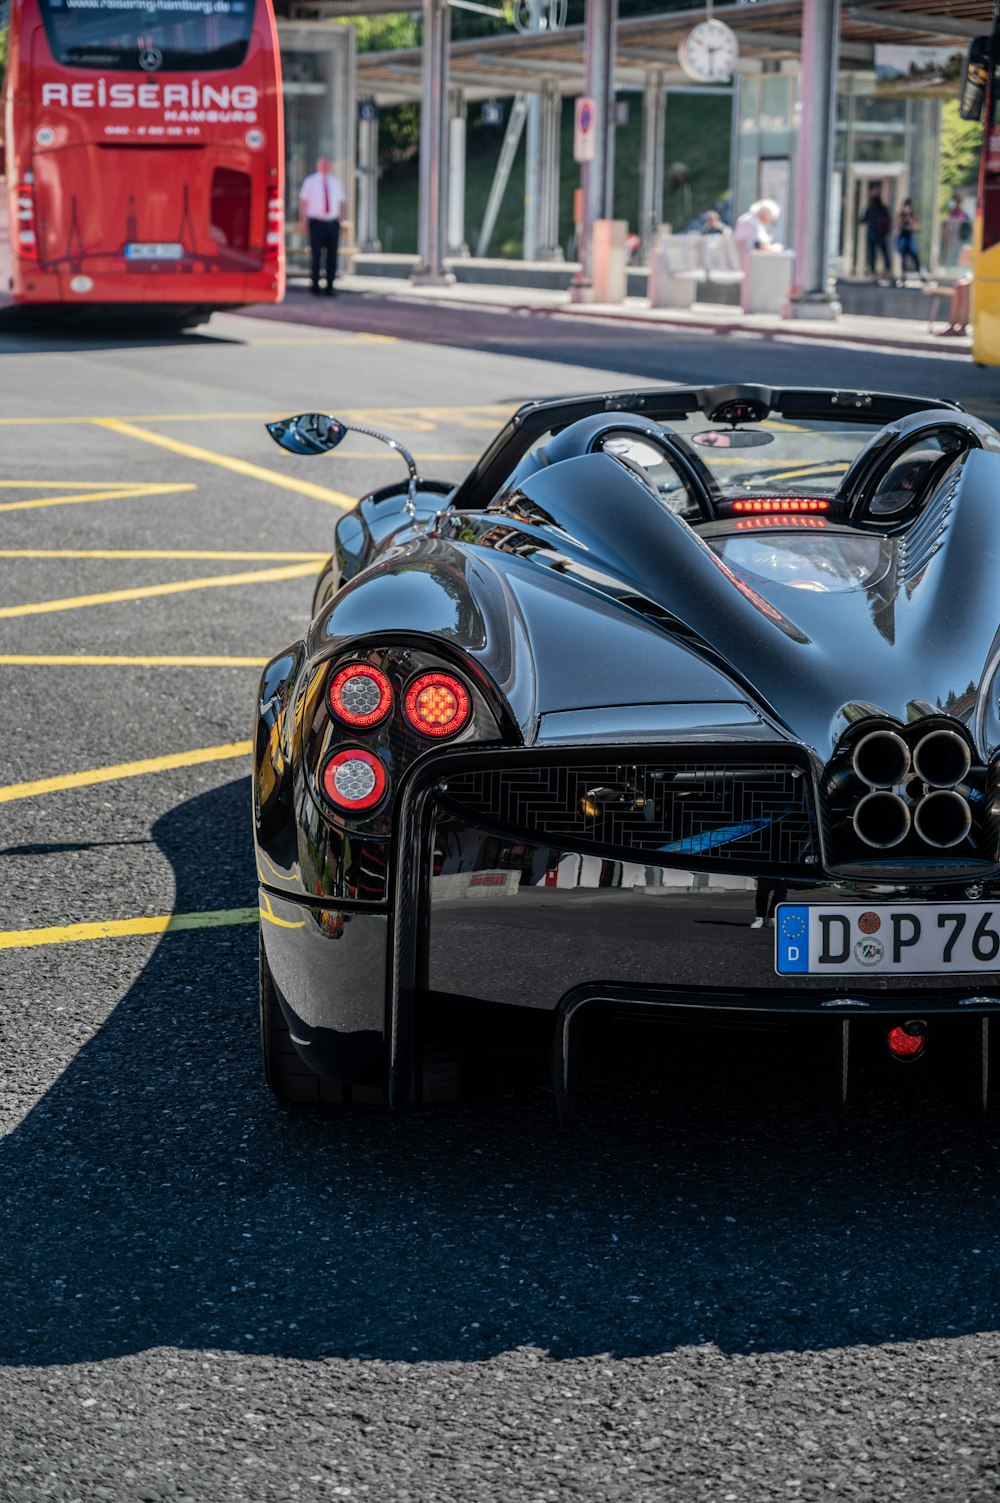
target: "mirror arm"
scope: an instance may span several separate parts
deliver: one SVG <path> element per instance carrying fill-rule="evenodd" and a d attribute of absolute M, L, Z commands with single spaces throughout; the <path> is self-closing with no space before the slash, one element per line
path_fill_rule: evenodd
<path fill-rule="evenodd" d="M 400 454 L 407 466 L 409 473 L 409 479 L 406 504 L 407 511 L 411 519 L 416 518 L 416 492 L 419 478 L 414 459 L 410 451 L 393 438 L 376 430 L 356 424 L 345 424 L 350 430 L 379 440 Z"/>

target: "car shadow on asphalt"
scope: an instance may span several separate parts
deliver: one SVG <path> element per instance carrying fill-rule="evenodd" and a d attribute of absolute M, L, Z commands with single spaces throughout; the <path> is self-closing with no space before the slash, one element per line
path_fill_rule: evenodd
<path fill-rule="evenodd" d="M 574 1125 L 558 1129 L 548 1089 L 528 1078 L 487 1083 L 477 1099 L 451 1111 L 302 1114 L 283 1111 L 264 1088 L 257 1062 L 255 932 L 249 927 L 167 935 L 110 1016 L 0 1149 L 5 1299 L 0 1310 L 0 1359 L 5 1365 L 91 1362 L 152 1347 L 211 1348 L 304 1360 L 475 1361 L 524 1346 L 564 1359 L 603 1353 L 625 1358 L 710 1342 L 729 1353 L 812 1349 L 943 1338 L 996 1327 L 1000 1318 L 997 1147 L 943 1103 L 914 1116 L 875 1101 L 848 1137 L 835 1138 L 782 1071 L 750 1077 L 738 1053 L 692 1078 L 654 1066 L 636 1084 L 625 1071 L 590 1075 Z M 178 912 L 254 904 L 246 780 L 193 798 L 157 822 L 153 834 L 175 867 Z"/>

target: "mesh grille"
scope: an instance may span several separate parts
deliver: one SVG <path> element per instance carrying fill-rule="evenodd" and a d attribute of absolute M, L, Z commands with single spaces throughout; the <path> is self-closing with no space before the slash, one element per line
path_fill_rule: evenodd
<path fill-rule="evenodd" d="M 815 852 L 815 825 L 809 780 L 798 768 L 770 763 L 729 765 L 691 761 L 652 764 L 597 762 L 578 765 L 533 765 L 466 772 L 449 777 L 439 802 L 450 812 L 515 833 L 560 843 L 585 844 L 616 852 L 662 853 L 673 860 L 727 861 L 794 866 Z"/>

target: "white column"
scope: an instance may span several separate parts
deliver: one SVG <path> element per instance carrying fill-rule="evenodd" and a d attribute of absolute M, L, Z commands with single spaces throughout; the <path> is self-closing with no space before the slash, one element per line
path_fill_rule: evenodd
<path fill-rule="evenodd" d="M 828 229 L 834 140 L 838 64 L 840 0 L 803 0 L 802 43 L 801 110 L 797 152 L 795 214 L 796 288 L 790 307 L 795 317 L 836 317 L 841 310 L 827 290 Z"/>
<path fill-rule="evenodd" d="M 453 89 L 451 93 L 449 123 L 447 253 L 448 257 L 459 257 L 468 256 L 469 252 L 465 239 L 466 134 L 467 128 L 466 106 L 462 89 Z"/>
<path fill-rule="evenodd" d="M 361 117 L 358 126 L 358 151 L 357 244 L 362 252 L 377 252 L 381 250 L 378 234 L 378 114 Z"/>
<path fill-rule="evenodd" d="M 573 295 L 586 299 L 592 286 L 592 233 L 595 220 L 609 217 L 613 197 L 611 179 L 611 133 L 614 129 L 613 114 L 616 30 L 618 0 L 586 0 L 585 17 L 585 95 L 595 101 L 594 160 L 581 164 L 581 183 L 583 199 L 583 219 L 580 250 L 581 270 L 574 282 Z"/>
<path fill-rule="evenodd" d="M 539 223 L 539 242 L 535 258 L 541 261 L 561 261 L 564 255 L 559 240 L 559 209 L 562 109 L 562 98 L 556 80 L 544 79 L 541 98 L 541 157 Z"/>
<path fill-rule="evenodd" d="M 446 0 L 423 0 L 422 83 L 419 178 L 418 243 L 419 263 L 413 274 L 413 281 L 440 283 L 453 280 L 443 267 L 447 227 L 448 91 L 448 53 L 450 37 L 450 12 Z"/>
<path fill-rule="evenodd" d="M 647 264 L 655 243 L 656 235 L 662 220 L 664 157 L 664 138 L 666 95 L 660 70 L 650 70 L 646 75 L 643 100 L 642 141 L 642 169 L 639 231 L 641 240 L 640 257 Z"/>

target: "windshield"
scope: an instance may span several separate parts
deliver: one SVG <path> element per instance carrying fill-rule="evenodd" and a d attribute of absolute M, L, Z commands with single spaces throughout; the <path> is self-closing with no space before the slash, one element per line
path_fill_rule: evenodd
<path fill-rule="evenodd" d="M 777 416 L 735 431 L 712 423 L 701 413 L 665 425 L 690 443 L 726 497 L 763 492 L 782 494 L 833 495 L 851 462 L 878 431 L 878 426 L 804 418 L 794 421 Z M 755 447 L 739 447 L 741 435 L 754 435 Z M 765 435 L 773 442 L 761 444 Z"/>
<path fill-rule="evenodd" d="M 217 70 L 239 66 L 245 58 L 253 21 L 254 0 L 40 0 L 45 27 L 55 59 L 63 64 L 107 70 L 154 73 L 158 71 Z"/>

